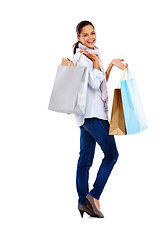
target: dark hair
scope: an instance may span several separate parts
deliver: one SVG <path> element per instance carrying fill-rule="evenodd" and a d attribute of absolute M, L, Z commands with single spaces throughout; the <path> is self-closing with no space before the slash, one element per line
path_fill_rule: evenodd
<path fill-rule="evenodd" d="M 80 36 L 81 31 L 84 26 L 91 25 L 94 29 L 94 25 L 89 21 L 82 21 L 76 26 L 76 30 L 77 36 Z M 73 54 L 77 53 L 76 52 L 77 47 L 78 49 L 78 45 L 79 41 L 77 42 L 73 45 Z"/>

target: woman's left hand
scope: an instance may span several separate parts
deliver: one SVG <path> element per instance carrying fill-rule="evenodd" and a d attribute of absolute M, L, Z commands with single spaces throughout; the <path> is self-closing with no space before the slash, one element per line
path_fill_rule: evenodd
<path fill-rule="evenodd" d="M 112 61 L 112 65 L 117 67 L 123 70 L 125 66 L 125 70 L 128 66 L 128 64 L 127 63 L 123 63 L 124 59 L 115 59 Z"/>

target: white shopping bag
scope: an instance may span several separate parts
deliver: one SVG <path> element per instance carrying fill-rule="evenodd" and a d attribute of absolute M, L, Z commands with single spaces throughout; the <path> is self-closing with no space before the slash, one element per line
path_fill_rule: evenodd
<path fill-rule="evenodd" d="M 49 110 L 51 110 L 64 113 L 83 114 L 85 113 L 86 98 L 87 94 L 88 78 L 88 68 L 83 66 L 79 66 L 71 64 L 67 66 L 59 65 L 57 71 L 53 88 L 49 104 Z"/>

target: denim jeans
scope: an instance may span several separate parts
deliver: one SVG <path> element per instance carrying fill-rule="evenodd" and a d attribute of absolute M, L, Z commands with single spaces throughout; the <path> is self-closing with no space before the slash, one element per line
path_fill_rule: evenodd
<path fill-rule="evenodd" d="M 116 145 L 115 140 L 113 135 L 109 135 L 109 124 L 108 120 L 104 120 L 96 118 L 86 118 L 84 124 L 80 128 L 80 149 L 79 158 L 77 166 L 76 181 L 77 190 L 79 198 L 78 203 L 83 205 L 85 204 L 86 196 L 88 193 L 94 198 L 99 199 L 102 192 L 104 188 L 110 174 L 119 156 Z M 96 142 L 99 144 L 104 154 L 104 159 L 103 157 L 102 162 L 98 171 L 96 179 L 93 186 L 93 189 L 89 192 L 89 183 L 88 185 L 89 177 L 89 170 L 92 165 L 95 151 Z"/>

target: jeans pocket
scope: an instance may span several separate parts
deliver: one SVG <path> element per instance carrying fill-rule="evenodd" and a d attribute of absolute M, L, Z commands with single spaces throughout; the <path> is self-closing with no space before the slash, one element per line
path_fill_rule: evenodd
<path fill-rule="evenodd" d="M 91 118 L 86 118 L 84 122 L 83 126 L 86 130 L 90 130 L 92 128 L 93 124 L 93 119 Z"/>
<path fill-rule="evenodd" d="M 110 124 L 108 120 L 99 119 L 101 125 L 107 133 L 108 135 L 109 132 Z"/>

